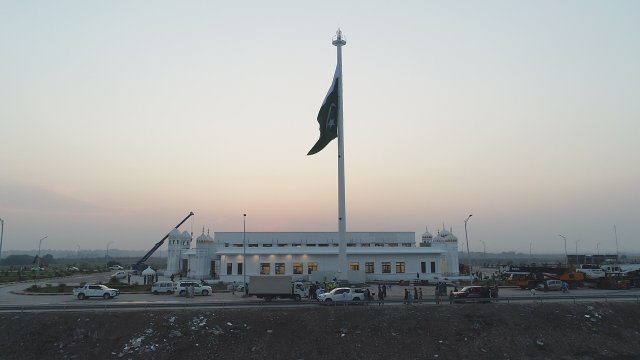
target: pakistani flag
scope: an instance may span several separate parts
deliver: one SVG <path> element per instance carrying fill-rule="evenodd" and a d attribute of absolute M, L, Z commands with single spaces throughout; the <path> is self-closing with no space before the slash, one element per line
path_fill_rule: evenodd
<path fill-rule="evenodd" d="M 340 109 L 339 99 L 341 95 L 340 92 L 340 70 L 337 66 L 336 69 L 332 84 L 318 113 L 317 120 L 319 124 L 320 136 L 316 143 L 307 155 L 312 155 L 317 153 L 323 149 L 334 139 L 338 136 L 338 116 Z"/>

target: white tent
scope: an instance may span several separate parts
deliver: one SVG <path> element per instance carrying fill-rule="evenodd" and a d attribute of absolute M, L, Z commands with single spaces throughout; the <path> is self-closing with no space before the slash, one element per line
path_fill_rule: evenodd
<path fill-rule="evenodd" d="M 150 276 L 155 275 L 156 272 L 150 267 L 147 267 L 142 273 L 143 276 Z"/>

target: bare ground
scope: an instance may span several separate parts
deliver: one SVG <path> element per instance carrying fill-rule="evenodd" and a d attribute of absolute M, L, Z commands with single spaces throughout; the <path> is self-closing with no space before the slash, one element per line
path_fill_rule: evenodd
<path fill-rule="evenodd" d="M 343 359 L 488 359 L 640 359 L 640 305 L 627 303 L 559 304 L 545 303 L 522 305 L 492 304 L 397 306 L 364 306 L 273 309 L 208 310 L 113 312 L 88 312 L 0 314 L 0 358 L 5 359 Z"/>

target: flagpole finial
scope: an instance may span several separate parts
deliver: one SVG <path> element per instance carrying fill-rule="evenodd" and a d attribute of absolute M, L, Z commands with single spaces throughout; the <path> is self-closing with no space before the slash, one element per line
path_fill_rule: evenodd
<path fill-rule="evenodd" d="M 336 35 L 333 39 L 332 44 L 335 46 L 342 46 L 346 45 L 346 41 L 340 28 L 337 29 Z"/>

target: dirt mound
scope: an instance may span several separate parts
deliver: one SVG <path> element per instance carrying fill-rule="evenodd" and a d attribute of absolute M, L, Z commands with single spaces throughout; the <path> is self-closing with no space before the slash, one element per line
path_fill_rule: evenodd
<path fill-rule="evenodd" d="M 13 359 L 235 359 L 473 359 L 640 359 L 640 308 L 637 304 L 603 303 L 570 305 L 549 303 L 526 305 L 487 305 L 365 306 L 276 309 L 261 309 L 115 312 L 2 314 L 0 320 L 2 358 Z"/>

